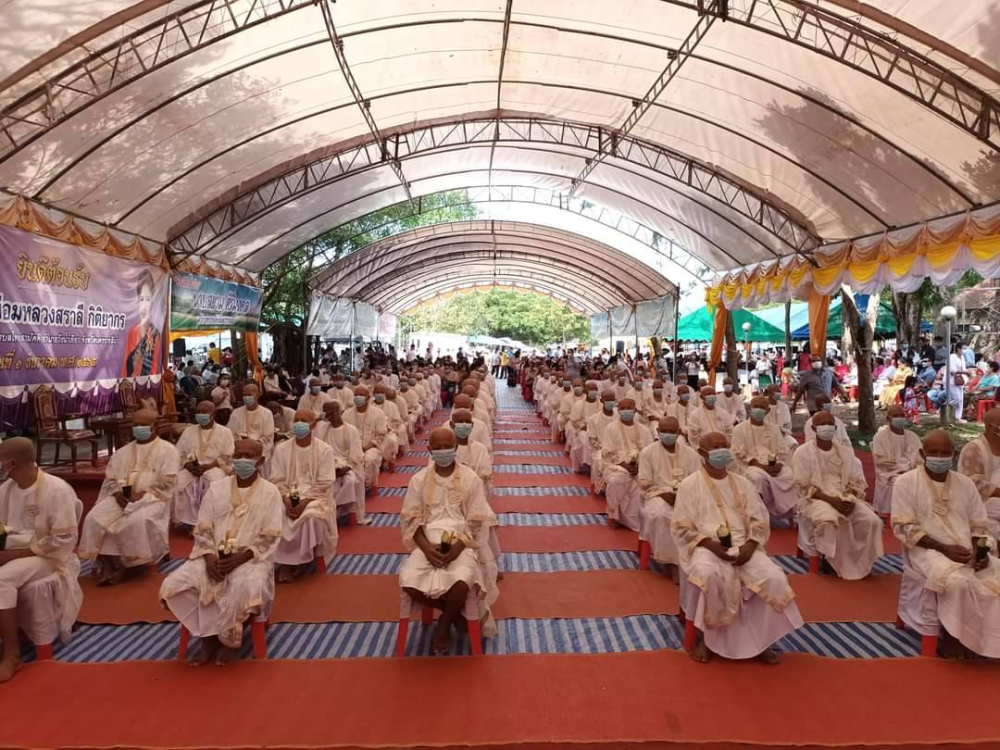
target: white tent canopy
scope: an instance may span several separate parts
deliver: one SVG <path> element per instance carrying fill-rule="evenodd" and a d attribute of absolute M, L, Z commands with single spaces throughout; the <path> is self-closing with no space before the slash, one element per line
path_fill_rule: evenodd
<path fill-rule="evenodd" d="M 169 242 L 177 257 L 197 255 L 259 271 L 308 240 L 346 221 L 412 197 L 470 185 L 540 187 L 605 206 L 655 231 L 716 271 L 808 252 L 820 245 L 988 204 L 1000 195 L 1000 44 L 1000 0 L 970 2 L 815 0 L 456 0 L 321 0 L 97 0 L 83 4 L 10 0 L 4 5 L 5 53 L 0 61 L 0 186 L 121 229 Z"/>

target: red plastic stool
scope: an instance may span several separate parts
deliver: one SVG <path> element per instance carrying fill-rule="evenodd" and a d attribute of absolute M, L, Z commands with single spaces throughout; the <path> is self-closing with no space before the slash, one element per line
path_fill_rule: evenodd
<path fill-rule="evenodd" d="M 254 620 L 250 623 L 254 658 L 257 659 L 266 659 L 267 655 L 266 634 L 267 622 Z M 180 626 L 180 637 L 178 649 L 178 660 L 185 660 L 186 658 L 190 634 L 187 628 L 182 623 Z"/>
<path fill-rule="evenodd" d="M 977 404 L 977 422 L 982 422 L 984 417 L 987 412 L 995 407 L 996 403 L 995 399 L 980 399 Z"/>
<path fill-rule="evenodd" d="M 316 574 L 326 574 L 327 570 L 325 558 L 321 555 L 315 555 L 314 560 L 316 567 Z"/>
<path fill-rule="evenodd" d="M 937 656 L 938 636 L 921 635 L 921 657 L 933 658 Z M 900 630 L 905 630 L 906 625 L 898 615 L 895 622 L 895 627 Z"/>
<path fill-rule="evenodd" d="M 34 647 L 37 661 L 53 660 L 53 643 L 47 644 L 34 644 Z"/>
<path fill-rule="evenodd" d="M 697 644 L 697 629 L 693 620 L 684 619 L 685 629 L 683 648 L 687 652 L 692 652 L 695 648 Z"/>
<path fill-rule="evenodd" d="M 648 541 L 645 541 L 640 539 L 638 543 L 638 548 L 639 562 L 638 569 L 644 571 L 649 570 L 650 566 L 651 546 Z"/>

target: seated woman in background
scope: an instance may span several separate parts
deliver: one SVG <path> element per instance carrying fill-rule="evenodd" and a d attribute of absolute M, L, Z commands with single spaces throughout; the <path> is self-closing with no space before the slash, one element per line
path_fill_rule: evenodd
<path fill-rule="evenodd" d="M 993 400 L 1000 385 L 1000 364 L 994 361 L 989 363 L 988 370 L 984 375 L 979 369 L 976 375 L 969 382 L 966 387 L 966 397 L 964 405 L 964 418 L 969 419 L 975 419 L 978 411 L 978 404 L 980 400 Z"/>
<path fill-rule="evenodd" d="M 883 385 L 879 398 L 880 406 L 885 408 L 896 403 L 900 392 L 905 386 L 907 378 L 913 375 L 912 369 L 904 362 L 899 362 L 894 369 L 894 373 L 885 385 Z M 888 366 L 883 373 L 884 378 L 890 368 Z"/>

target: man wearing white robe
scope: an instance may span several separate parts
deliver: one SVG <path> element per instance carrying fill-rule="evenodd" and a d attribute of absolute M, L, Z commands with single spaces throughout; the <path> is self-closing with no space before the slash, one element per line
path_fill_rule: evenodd
<path fill-rule="evenodd" d="M 173 518 L 176 523 L 194 526 L 197 521 L 203 496 L 211 483 L 227 476 L 234 449 L 234 441 L 232 433 L 228 428 L 216 423 L 214 419 L 216 409 L 211 401 L 203 401 L 198 404 L 195 415 L 196 423 L 186 428 L 177 442 L 176 447 L 181 468 L 178 473 L 177 486 L 173 510 Z"/>
<path fill-rule="evenodd" d="M 471 399 L 471 408 L 474 418 L 481 422 L 489 429 L 492 423 L 488 412 L 485 405 L 477 396 L 477 391 L 474 386 L 470 385 L 462 388 L 462 394 Z"/>
<path fill-rule="evenodd" d="M 767 421 L 778 427 L 786 438 L 790 438 L 794 441 L 792 437 L 792 429 L 791 414 L 787 404 L 782 399 L 780 385 L 771 385 L 767 387 L 767 395 L 770 409 Z M 797 441 L 795 443 L 797 447 Z"/>
<path fill-rule="evenodd" d="M 677 581 L 678 552 L 670 529 L 679 485 L 687 477 L 700 470 L 701 461 L 696 451 L 680 441 L 679 425 L 675 417 L 662 417 L 657 424 L 657 440 L 644 448 L 639 455 L 638 483 L 644 498 L 644 509 L 639 540 L 649 543 L 652 558 L 659 563 L 666 565 L 671 579 Z"/>
<path fill-rule="evenodd" d="M 825 412 L 831 414 L 835 428 L 834 441 L 849 448 L 854 448 L 848 434 L 844 423 L 832 413 L 833 403 L 829 398 L 823 395 L 818 395 L 815 400 L 818 411 L 807 420 L 804 427 L 805 443 L 815 439 L 816 435 L 815 428 L 815 416 L 821 412 Z"/>
<path fill-rule="evenodd" d="M 718 405 L 724 410 L 732 415 L 736 423 L 741 423 L 747 419 L 747 411 L 745 403 L 741 394 L 738 389 L 734 389 L 733 380 L 728 376 L 723 379 L 723 393 L 719 396 Z"/>
<path fill-rule="evenodd" d="M 835 442 L 835 428 L 832 414 L 820 410 L 814 417 L 817 432 L 815 440 L 807 442 L 796 451 L 794 458 L 795 477 L 802 499 L 800 515 L 800 547 L 809 554 L 817 551 L 840 577 L 846 580 L 859 580 L 869 576 L 876 560 L 883 555 L 882 521 L 864 498 L 867 485 L 860 462 L 851 449 Z"/>
<path fill-rule="evenodd" d="M 655 380 L 650 388 L 644 388 L 642 392 L 642 414 L 644 419 L 655 439 L 658 433 L 658 422 L 665 415 L 670 402 L 665 394 L 663 380 Z"/>
<path fill-rule="evenodd" d="M 937 616 L 943 628 L 943 652 L 945 656 L 960 658 L 964 656 L 963 646 L 978 655 L 1000 659 L 1000 560 L 995 556 L 996 544 L 989 536 L 989 523 L 980 493 L 973 480 L 951 469 L 954 449 L 950 434 L 934 430 L 923 439 L 924 466 L 910 471 L 897 480 L 892 499 L 892 530 L 904 547 L 905 565 L 924 579 L 924 589 L 936 594 Z M 980 557 L 975 554 L 973 538 L 987 538 L 994 553 Z"/>
<path fill-rule="evenodd" d="M 473 470 L 456 462 L 456 437 L 449 428 L 436 428 L 429 436 L 431 463 L 410 479 L 400 515 L 403 544 L 410 554 L 399 570 L 400 586 L 418 605 L 434 607 L 442 611 L 432 645 L 434 653 L 448 653 L 451 648 L 451 626 L 461 624 L 462 611 L 470 592 L 478 598 L 482 635 L 490 637 L 496 634 L 496 626 L 490 610 L 498 595 L 496 584 L 497 568 L 489 543 L 489 530 L 497 524 L 497 519 L 486 500 L 482 481 Z M 446 533 L 451 539 L 449 547 L 444 551 L 441 545 Z"/>
<path fill-rule="evenodd" d="M 702 436 L 698 451 L 704 464 L 700 470 L 683 481 L 678 489 L 671 528 L 686 580 L 682 580 L 681 599 L 683 611 L 699 632 L 697 645 L 691 655 L 697 662 L 706 662 L 715 654 L 732 659 L 760 658 L 769 664 L 777 662 L 777 656 L 771 649 L 771 644 L 804 624 L 785 573 L 767 555 L 765 547 L 770 531 L 768 514 L 753 485 L 745 478 L 727 470 L 733 456 L 723 433 L 709 433 Z"/>
<path fill-rule="evenodd" d="M 598 384 L 594 381 L 587 381 L 585 397 L 574 404 L 570 414 L 570 421 L 573 425 L 573 440 L 570 444 L 570 455 L 573 472 L 582 473 L 590 469 L 592 460 L 591 449 L 588 432 L 588 422 L 591 417 L 601 411 L 602 407 L 599 397 Z"/>
<path fill-rule="evenodd" d="M 731 441 L 732 450 L 740 472 L 755 485 L 772 519 L 783 519 L 793 513 L 799 504 L 800 497 L 791 463 L 792 456 L 779 429 L 765 420 L 770 407 L 766 397 L 757 396 L 752 399 L 750 418 L 737 425 L 733 430 Z"/>
<path fill-rule="evenodd" d="M 572 391 L 564 395 L 560 403 L 557 416 L 557 423 L 554 433 L 562 438 L 566 445 L 565 452 L 568 454 L 575 438 L 577 429 L 571 418 L 574 407 L 585 400 L 583 382 L 580 378 L 573 380 Z"/>
<path fill-rule="evenodd" d="M 920 453 L 922 449 L 920 438 L 913 432 L 905 428 L 908 422 L 903 406 L 893 405 L 887 409 L 888 424 L 879 429 L 872 442 L 872 451 L 876 480 L 873 499 L 875 512 L 887 517 L 891 511 L 894 484 L 899 477 L 921 464 Z"/>
<path fill-rule="evenodd" d="M 620 403 L 624 398 L 635 398 L 635 392 L 630 383 L 625 370 L 620 370 L 615 373 L 609 373 L 609 387 L 614 393 L 616 401 Z"/>
<path fill-rule="evenodd" d="M 733 417 L 717 405 L 717 396 L 714 389 L 710 386 L 704 386 L 701 391 L 701 404 L 688 414 L 687 427 L 687 437 L 689 444 L 695 445 L 699 443 L 701 435 L 713 432 L 719 432 L 725 435 L 727 439 L 731 437 L 733 426 Z"/>
<path fill-rule="evenodd" d="M 212 660 L 221 667 L 231 664 L 236 658 L 243 636 L 244 623 L 251 618 L 265 617 L 269 614 L 274 595 L 274 555 L 281 537 L 283 504 L 278 489 L 258 474 L 263 462 L 262 446 L 257 441 L 242 439 L 236 442 L 233 464 L 235 476 L 213 483 L 205 497 L 194 533 L 194 545 L 188 561 L 165 579 L 160 590 L 160 600 L 194 636 L 202 638 L 201 648 L 189 656 L 189 663 L 197 667 Z"/>
<path fill-rule="evenodd" d="M 401 393 L 406 400 L 408 409 L 414 424 L 414 436 L 420 428 L 427 416 L 420 401 L 419 395 L 416 389 L 416 381 L 414 373 L 410 373 L 407 377 L 406 382 L 406 388 L 401 384 Z"/>
<path fill-rule="evenodd" d="M 490 433 L 490 429 L 486 423 L 473 416 L 473 428 L 470 439 L 483 445 L 492 457 L 493 449 Z M 464 409 L 473 412 L 473 402 L 471 398 L 464 394 L 460 394 L 454 398 L 453 411 L 457 409 Z"/>
<path fill-rule="evenodd" d="M 289 436 L 294 419 L 295 410 L 280 403 L 272 400 L 267 403 L 267 409 L 271 412 L 273 420 L 275 440 L 285 439 Z"/>
<path fill-rule="evenodd" d="M 173 506 L 179 468 L 179 459 L 176 447 L 156 436 L 156 414 L 147 410 L 141 410 L 133 416 L 133 441 L 113 454 L 106 467 L 106 475 L 96 503 L 84 521 L 79 550 L 80 558 L 87 560 L 99 560 L 102 585 L 118 584 L 125 579 L 126 569 L 156 563 L 169 553 L 168 537 L 170 513 Z"/>
<path fill-rule="evenodd" d="M 991 533 L 996 538 L 1000 538 L 1000 409 L 995 408 L 988 411 L 984 418 L 984 434 L 966 445 L 962 450 L 959 458 L 958 469 L 961 473 L 973 480 L 979 491 L 991 524 Z"/>
<path fill-rule="evenodd" d="M 590 448 L 590 456 L 591 478 L 595 494 L 605 492 L 606 486 L 603 469 L 602 450 L 603 433 L 607 426 L 619 419 L 616 409 L 617 404 L 613 391 L 607 389 L 601 395 L 601 410 L 588 417 L 586 433 Z"/>
<path fill-rule="evenodd" d="M 266 460 L 273 453 L 275 428 L 273 415 L 269 410 L 262 407 L 259 403 L 257 386 L 251 382 L 243 386 L 242 393 L 243 406 L 234 410 L 227 426 L 234 435 L 234 439 L 247 438 L 261 443 Z"/>
<path fill-rule="evenodd" d="M 669 404 L 664 413 L 665 416 L 673 416 L 678 422 L 681 436 L 686 438 L 688 431 L 688 420 L 689 416 L 693 410 L 690 400 L 691 395 L 689 387 L 684 384 L 676 386 L 677 400 L 673 403 Z"/>
<path fill-rule="evenodd" d="M 399 389 L 395 391 L 396 395 L 394 400 L 401 418 L 405 423 L 407 447 L 415 440 L 416 424 L 416 415 L 410 412 L 410 406 L 405 397 L 409 387 L 405 377 L 401 381 Z"/>
<path fill-rule="evenodd" d="M 324 420 L 316 424 L 314 430 L 316 438 L 328 444 L 333 449 L 336 478 L 333 486 L 332 497 L 338 513 L 354 511 L 358 525 L 366 525 L 371 522 L 366 516 L 364 452 L 359 431 L 352 425 L 344 422 L 339 401 L 332 401 L 324 405 Z"/>
<path fill-rule="evenodd" d="M 383 460 L 383 448 L 388 429 L 387 421 L 382 411 L 372 407 L 369 401 L 370 395 L 367 387 L 359 386 L 355 389 L 354 406 L 343 414 L 343 420 L 357 428 L 361 437 L 365 469 L 364 475 L 366 488 L 370 490 L 377 487 L 378 476 Z"/>
<path fill-rule="evenodd" d="M 602 463 L 606 489 L 608 523 L 615 527 L 624 526 L 638 532 L 641 528 L 642 494 L 638 483 L 639 455 L 644 448 L 652 443 L 652 437 L 648 429 L 636 421 L 635 400 L 628 398 L 618 403 L 618 420 L 608 423 L 601 437 Z"/>
<path fill-rule="evenodd" d="M 292 438 L 277 445 L 271 464 L 269 479 L 279 490 L 284 507 L 282 526 L 282 537 L 275 554 L 277 581 L 281 583 L 293 581 L 300 567 L 312 561 L 317 555 L 322 556 L 328 564 L 335 554 L 338 541 L 336 510 L 333 493 L 338 468 L 333 448 L 313 435 L 312 426 L 314 418 L 310 409 L 300 409 L 296 412 Z"/>
<path fill-rule="evenodd" d="M 334 383 L 333 387 L 327 391 L 327 396 L 332 400 L 338 401 L 341 405 L 343 411 L 353 406 L 354 393 L 352 388 L 348 387 L 342 374 L 338 372 L 334 377 Z"/>
<path fill-rule="evenodd" d="M 398 412 L 393 404 L 386 399 L 386 386 L 380 383 L 374 387 L 371 407 L 383 413 L 386 423 L 386 434 L 382 446 L 384 463 L 391 469 L 399 455 L 399 439 L 396 431 L 400 422 Z"/>
<path fill-rule="evenodd" d="M 298 409 L 306 408 L 313 412 L 314 417 L 318 417 L 322 415 L 323 411 L 323 404 L 330 400 L 330 396 L 322 390 L 322 386 L 318 377 L 312 377 L 309 381 L 307 390 L 300 398 L 298 404 Z"/>
<path fill-rule="evenodd" d="M 19 593 L 27 584 L 55 575 L 57 580 L 53 590 L 52 608 L 58 635 L 65 643 L 68 639 L 82 604 L 82 591 L 78 582 L 80 562 L 73 552 L 77 542 L 78 510 L 82 505 L 71 486 L 64 480 L 46 473 L 36 465 L 34 445 L 27 438 L 15 437 L 0 443 L 0 471 L 6 479 L 0 486 L 0 522 L 6 530 L 6 548 L 0 551 L 0 640 L 2 644 L 0 663 L 0 683 L 10 680 L 21 666 L 19 627 Z"/>

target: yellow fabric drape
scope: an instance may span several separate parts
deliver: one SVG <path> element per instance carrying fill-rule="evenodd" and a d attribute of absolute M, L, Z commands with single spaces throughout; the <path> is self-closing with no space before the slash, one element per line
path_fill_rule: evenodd
<path fill-rule="evenodd" d="M 172 370 L 164 370 L 162 381 L 161 396 L 162 394 L 162 406 L 161 413 L 164 415 L 176 415 L 177 411 L 175 397 L 175 384 L 176 376 Z"/>
<path fill-rule="evenodd" d="M 722 303 L 715 306 L 715 315 L 709 359 L 709 383 L 715 384 L 715 372 L 722 359 L 722 354 L 728 320 L 730 314 L 727 308 Z"/>
<path fill-rule="evenodd" d="M 808 310 L 810 341 L 810 353 L 825 356 L 830 302 L 830 297 L 819 294 L 811 289 L 808 301 Z"/>
<path fill-rule="evenodd" d="M 258 356 L 258 331 L 247 331 L 244 335 L 244 340 L 247 353 L 248 359 L 251 364 L 253 380 L 262 388 L 263 380 L 263 369 Z"/>

